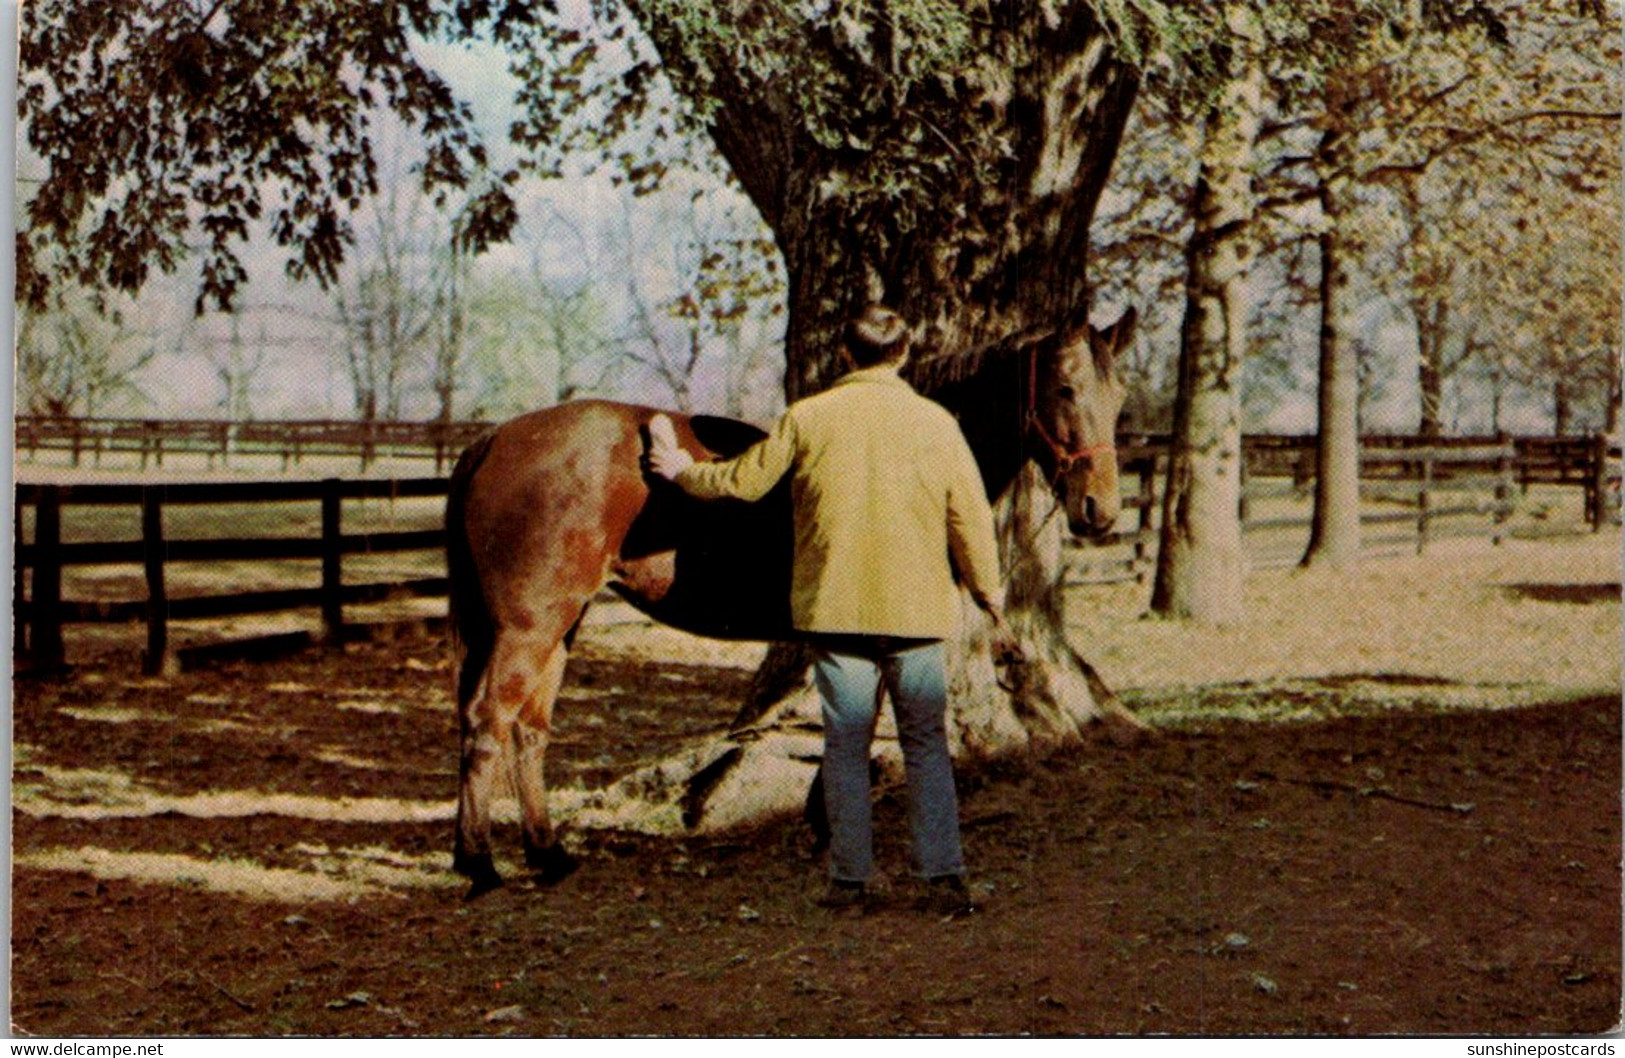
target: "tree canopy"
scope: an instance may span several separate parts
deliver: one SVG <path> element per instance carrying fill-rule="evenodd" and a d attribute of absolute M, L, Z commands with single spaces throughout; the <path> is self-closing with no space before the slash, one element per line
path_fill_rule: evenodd
<path fill-rule="evenodd" d="M 705 0 L 596 0 L 580 5 L 448 0 L 356 5 L 338 0 L 149 0 L 111 5 L 88 0 L 43 0 L 22 9 L 19 106 L 28 147 L 45 163 L 46 176 L 29 194 L 17 254 L 20 295 L 37 306 L 63 281 L 129 293 L 194 251 L 202 255 L 198 306 L 228 307 L 245 274 L 237 254 L 254 225 L 262 222 L 287 253 L 289 274 L 329 284 L 354 236 L 350 216 L 377 187 L 376 114 L 390 110 L 425 139 L 422 185 L 434 195 L 468 189 L 458 233 L 475 250 L 506 236 L 514 222 L 513 170 L 494 171 L 467 108 L 419 54 L 421 41 L 491 40 L 504 47 L 521 82 L 510 138 L 526 152 L 520 168 L 549 173 L 583 151 L 617 167 L 634 186 L 652 188 L 702 131 L 738 149 L 732 169 L 772 225 L 784 198 L 787 156 L 829 155 L 819 192 L 843 197 L 856 224 L 885 222 L 901 231 L 926 223 L 964 223 L 971 212 L 958 199 L 967 172 L 997 187 L 1013 128 L 988 118 L 1016 64 L 1032 60 L 1037 28 L 1067 29 L 1060 5 L 914 0 L 814 0 L 799 4 L 721 4 Z M 1192 53 L 1199 19 L 1176 4 L 1100 0 L 1096 7 L 1117 51 L 1132 59 L 1158 51 Z M 771 107 L 780 138 L 746 145 L 725 101 Z M 752 152 L 780 154 L 771 164 L 739 165 Z"/>
<path fill-rule="evenodd" d="M 421 179 L 431 192 L 475 186 L 461 221 L 462 238 L 477 248 L 506 235 L 514 217 L 503 174 L 491 173 L 467 106 L 419 57 L 413 40 L 455 32 L 457 6 L 422 0 L 363 5 L 339 0 L 156 0 L 111 4 L 87 0 L 43 0 L 22 7 L 18 101 L 27 146 L 43 160 L 47 174 L 29 196 L 16 250 L 19 296 L 37 307 L 65 280 L 98 290 L 137 291 L 156 269 L 170 272 L 195 248 L 202 253 L 199 303 L 228 307 L 245 274 L 237 252 L 262 217 L 277 243 L 287 248 L 289 274 L 329 283 L 353 238 L 349 217 L 377 187 L 373 108 L 388 108 L 423 137 L 426 147 Z"/>

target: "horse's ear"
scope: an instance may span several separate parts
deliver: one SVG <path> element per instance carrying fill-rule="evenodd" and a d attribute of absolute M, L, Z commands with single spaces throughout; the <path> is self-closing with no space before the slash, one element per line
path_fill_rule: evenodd
<path fill-rule="evenodd" d="M 1138 320 L 1137 307 L 1129 306 L 1116 322 L 1102 329 L 1090 328 L 1091 349 L 1102 368 L 1108 368 L 1115 363 L 1122 352 L 1132 340 Z"/>

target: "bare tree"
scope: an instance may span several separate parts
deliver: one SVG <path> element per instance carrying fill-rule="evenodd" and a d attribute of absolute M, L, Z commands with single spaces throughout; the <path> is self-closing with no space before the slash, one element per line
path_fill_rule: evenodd
<path fill-rule="evenodd" d="M 120 315 L 84 292 L 59 291 L 45 309 L 19 307 L 16 353 L 16 396 L 19 409 L 26 414 L 59 417 L 90 417 L 105 413 L 118 404 L 141 404 L 149 401 L 135 379 L 156 356 L 159 349 L 152 336 L 127 326 Z"/>
<path fill-rule="evenodd" d="M 243 318 L 241 312 L 232 312 L 228 318 L 228 336 L 225 342 L 211 344 L 208 356 L 221 390 L 219 405 L 228 420 L 235 422 L 247 421 L 253 417 L 253 382 L 265 366 L 267 346 L 264 325 L 260 327 L 257 341 L 249 344 L 242 335 Z"/>
<path fill-rule="evenodd" d="M 357 417 L 366 422 L 399 418 L 409 372 L 414 364 L 433 355 L 437 305 L 431 267 L 434 241 L 449 250 L 450 236 L 435 220 L 422 197 L 405 189 L 398 182 L 386 187 L 369 205 L 372 223 L 366 252 L 349 269 L 350 274 L 332 289 L 332 300 L 343 337 L 345 359 Z"/>
<path fill-rule="evenodd" d="M 1091 298 L 1094 305 L 1135 305 L 1141 318 L 1133 341 L 1116 362 L 1126 390 L 1120 429 L 1133 433 L 1169 430 L 1173 415 L 1178 338 L 1187 270 L 1186 257 L 1192 222 L 1192 198 L 1202 131 L 1200 123 L 1182 119 L 1159 90 L 1161 79 L 1154 69 L 1129 121 L 1092 236 L 1090 267 Z"/>
<path fill-rule="evenodd" d="M 617 342 L 619 362 L 614 369 L 623 393 L 686 410 L 725 410 L 734 399 L 729 391 L 767 354 L 760 337 L 771 321 L 782 318 L 784 291 L 780 267 L 768 232 L 742 202 L 714 209 L 714 195 L 693 194 L 645 196 L 636 218 L 628 207 L 608 219 L 603 243 L 616 248 L 616 257 L 605 271 L 620 276 L 620 298 L 626 307 L 627 326 Z M 698 391 L 704 384 L 723 388 L 720 401 Z M 738 365 L 731 360 L 743 353 L 747 362 Z"/>

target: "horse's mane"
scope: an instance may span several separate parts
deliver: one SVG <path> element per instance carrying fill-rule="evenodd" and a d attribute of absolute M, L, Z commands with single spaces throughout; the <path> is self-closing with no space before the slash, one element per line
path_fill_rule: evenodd
<path fill-rule="evenodd" d="M 911 359 L 904 371 L 904 378 L 920 393 L 929 396 L 951 387 L 980 377 L 988 371 L 1005 365 L 1006 359 L 1019 356 L 1022 352 L 1036 349 L 1059 335 L 1059 329 L 1047 328 L 1015 332 L 961 352 L 926 356 Z"/>
<path fill-rule="evenodd" d="M 1051 354 L 1058 345 L 1072 338 L 1087 321 L 1083 318 L 1070 318 L 1057 325 L 1028 328 L 1016 331 L 958 353 L 926 354 L 913 357 L 904 371 L 904 377 L 921 393 L 929 396 L 981 377 L 988 372 L 1007 365 L 1007 358 L 1016 358 L 1024 354 L 1043 356 Z M 1112 352 L 1090 341 L 1089 347 L 1097 372 L 1103 375 L 1110 373 Z"/>

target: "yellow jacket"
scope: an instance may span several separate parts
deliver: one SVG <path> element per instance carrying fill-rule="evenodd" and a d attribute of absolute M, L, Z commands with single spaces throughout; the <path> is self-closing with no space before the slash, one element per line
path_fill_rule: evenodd
<path fill-rule="evenodd" d="M 944 408 L 916 393 L 889 365 L 852 371 L 826 391 L 792 404 L 767 437 L 731 461 L 693 464 L 675 479 L 694 497 L 755 500 L 766 494 L 786 472 L 791 472 L 795 535 L 791 612 L 794 626 L 801 631 L 945 639 L 957 630 L 959 609 L 954 570 L 984 610 L 1002 605 L 997 550 L 991 512 L 977 466 L 954 419 Z"/>

